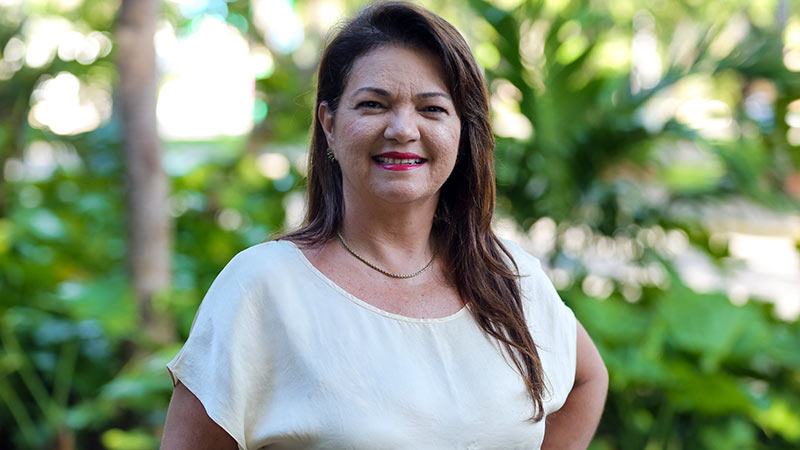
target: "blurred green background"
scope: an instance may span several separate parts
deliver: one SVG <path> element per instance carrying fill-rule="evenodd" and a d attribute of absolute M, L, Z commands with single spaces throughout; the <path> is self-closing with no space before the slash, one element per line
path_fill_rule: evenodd
<path fill-rule="evenodd" d="M 596 341 L 610 372 L 610 394 L 592 449 L 800 449 L 800 3 L 796 0 L 472 0 L 468 2 L 432 0 L 421 2 L 456 25 L 466 35 L 488 78 L 497 143 L 498 229 L 542 259 L 553 282 Z M 119 0 L 0 0 L 0 439 L 0 449 L 157 449 L 172 386 L 164 366 L 187 336 L 196 308 L 215 275 L 235 253 L 299 222 L 303 207 L 303 182 L 316 65 L 327 30 L 365 3 L 340 0 L 163 0 L 155 33 L 159 82 L 157 117 L 170 189 L 167 200 L 171 242 L 170 282 L 145 300 L 161 324 L 157 333 L 146 322 L 126 264 L 129 225 L 117 69 Z"/>

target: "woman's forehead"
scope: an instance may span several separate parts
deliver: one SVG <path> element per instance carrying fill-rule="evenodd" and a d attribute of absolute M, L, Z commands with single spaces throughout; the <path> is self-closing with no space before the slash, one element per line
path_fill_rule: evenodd
<path fill-rule="evenodd" d="M 425 92 L 441 92 L 450 95 L 446 82 L 444 78 L 441 61 L 434 54 L 429 51 L 394 45 L 385 45 L 372 50 L 357 58 L 354 62 L 346 83 L 344 91 L 345 95 L 352 94 L 364 88 L 376 88 L 385 90 L 393 94 L 408 92 L 414 95 Z"/>

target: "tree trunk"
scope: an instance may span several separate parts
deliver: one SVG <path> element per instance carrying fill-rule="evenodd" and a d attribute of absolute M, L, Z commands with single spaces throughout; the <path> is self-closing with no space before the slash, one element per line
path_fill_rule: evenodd
<path fill-rule="evenodd" d="M 174 330 L 168 318 L 154 313 L 152 302 L 154 294 L 167 288 L 170 283 L 170 234 L 171 228 L 167 206 L 168 182 L 162 166 L 162 150 L 157 131 L 156 112 L 156 99 L 157 83 L 154 40 L 154 35 L 160 0 L 122 0 L 118 24 L 118 66 L 120 79 L 119 90 L 122 118 L 126 172 L 128 211 L 128 266 L 138 304 L 140 316 L 146 336 L 155 343 L 169 342 L 174 336 Z"/>

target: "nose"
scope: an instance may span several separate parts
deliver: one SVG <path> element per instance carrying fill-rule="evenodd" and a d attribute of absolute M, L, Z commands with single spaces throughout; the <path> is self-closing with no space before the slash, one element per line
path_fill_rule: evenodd
<path fill-rule="evenodd" d="M 399 143 L 405 143 L 418 140 L 420 136 L 414 112 L 403 109 L 394 111 L 389 116 L 388 123 L 384 132 L 384 137 L 388 140 L 393 140 Z"/>

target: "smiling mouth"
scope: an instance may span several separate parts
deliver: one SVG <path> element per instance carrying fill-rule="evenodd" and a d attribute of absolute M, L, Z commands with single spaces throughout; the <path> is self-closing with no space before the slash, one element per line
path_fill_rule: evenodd
<path fill-rule="evenodd" d="M 382 165 L 421 165 L 427 160 L 423 158 L 403 159 L 385 157 L 381 156 L 376 156 L 372 158 L 379 164 Z"/>

